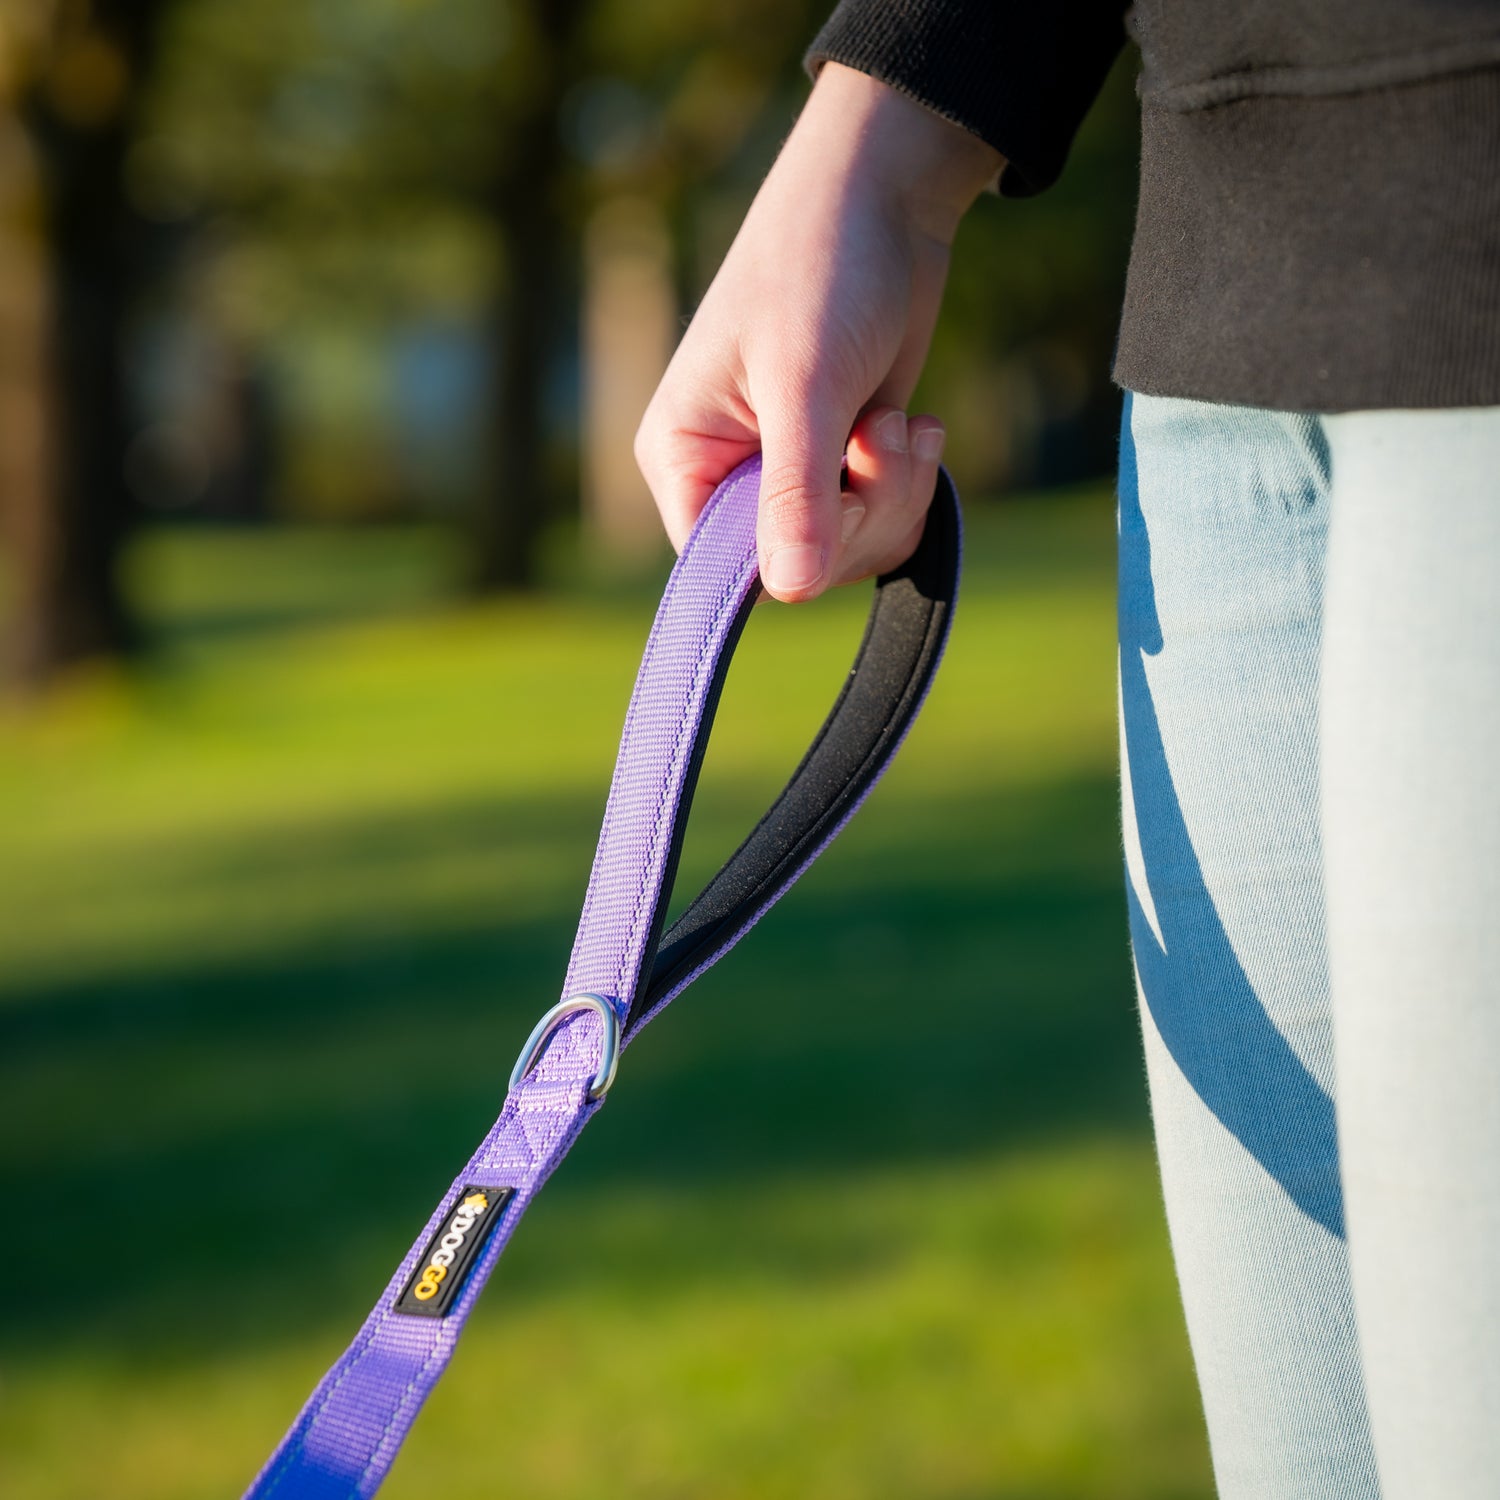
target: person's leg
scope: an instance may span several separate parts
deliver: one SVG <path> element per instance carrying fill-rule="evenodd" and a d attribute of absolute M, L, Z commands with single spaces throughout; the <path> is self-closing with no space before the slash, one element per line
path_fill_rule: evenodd
<path fill-rule="evenodd" d="M 1500 1492 L 1500 408 L 1481 411 L 1361 413 L 1327 419 L 1333 488 L 1320 734 L 1329 935 L 1340 1091 L 1338 1107 L 1356 1308 L 1377 1454 L 1387 1500 L 1477 1500 Z"/>
<path fill-rule="evenodd" d="M 1120 671 L 1124 829 L 1131 919 L 1150 1087 L 1169 1225 L 1222 1500 L 1373 1500 L 1378 1491 L 1368 1433 L 1345 1249 L 1333 1106 L 1333 1043 L 1328 995 L 1317 799 L 1317 707 L 1328 458 L 1317 419 L 1136 395 L 1127 404 L 1120 479 Z"/>

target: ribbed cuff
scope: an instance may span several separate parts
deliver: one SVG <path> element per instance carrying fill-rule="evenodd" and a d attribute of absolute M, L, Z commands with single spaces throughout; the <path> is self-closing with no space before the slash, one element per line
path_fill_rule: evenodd
<path fill-rule="evenodd" d="M 842 0 L 805 55 L 805 65 L 814 76 L 824 62 L 834 61 L 876 78 L 986 141 L 1007 159 L 999 190 L 1008 196 L 1027 196 L 1049 187 L 1061 171 L 1075 133 L 1124 42 L 1123 5 L 1117 0 L 1053 0 L 1049 4 L 1001 5 L 995 0 Z"/>

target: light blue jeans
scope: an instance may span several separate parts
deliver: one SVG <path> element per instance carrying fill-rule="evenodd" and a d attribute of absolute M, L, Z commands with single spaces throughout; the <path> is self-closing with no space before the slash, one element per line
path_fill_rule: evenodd
<path fill-rule="evenodd" d="M 1124 833 L 1132 942 L 1167 1215 L 1222 1500 L 1472 1500 L 1500 1495 L 1500 409 L 1309 416 L 1136 395 L 1127 401 L 1120 473 L 1120 686 Z"/>

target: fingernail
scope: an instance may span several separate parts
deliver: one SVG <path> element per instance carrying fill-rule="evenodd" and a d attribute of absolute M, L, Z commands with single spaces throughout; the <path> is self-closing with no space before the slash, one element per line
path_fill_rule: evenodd
<path fill-rule="evenodd" d="M 948 434 L 941 428 L 923 428 L 912 441 L 912 446 L 916 451 L 916 456 L 925 463 L 935 463 L 942 458 L 942 447 L 948 440 Z"/>
<path fill-rule="evenodd" d="M 860 525 L 866 513 L 866 507 L 860 504 L 849 504 L 844 507 L 842 518 L 841 542 L 847 544 Z"/>
<path fill-rule="evenodd" d="M 917 457 L 926 462 L 932 462 L 940 459 L 945 445 L 946 434 L 943 428 L 923 428 L 914 438 L 913 445 Z"/>
<path fill-rule="evenodd" d="M 796 593 L 810 588 L 820 580 L 824 571 L 824 554 L 822 549 L 813 544 L 794 544 L 778 548 L 769 555 L 764 570 L 764 582 L 773 593 Z"/>
<path fill-rule="evenodd" d="M 881 446 L 889 452 L 900 454 L 908 452 L 908 435 L 906 414 L 900 411 L 891 411 L 876 423 L 876 433 Z"/>

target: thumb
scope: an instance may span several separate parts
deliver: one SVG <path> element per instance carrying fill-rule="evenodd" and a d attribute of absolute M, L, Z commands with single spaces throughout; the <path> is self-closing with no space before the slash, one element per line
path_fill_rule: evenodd
<path fill-rule="evenodd" d="M 856 412 L 835 409 L 810 397 L 799 400 L 778 400 L 761 412 L 762 472 L 757 535 L 761 577 L 768 594 L 785 602 L 806 601 L 825 591 L 835 574 L 841 543 L 842 508 L 840 474 L 845 444 Z"/>

